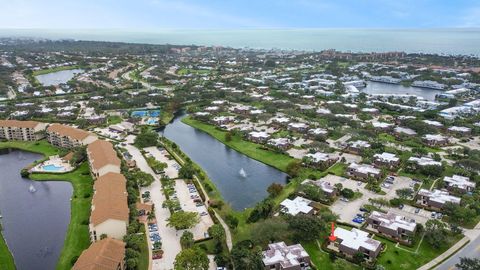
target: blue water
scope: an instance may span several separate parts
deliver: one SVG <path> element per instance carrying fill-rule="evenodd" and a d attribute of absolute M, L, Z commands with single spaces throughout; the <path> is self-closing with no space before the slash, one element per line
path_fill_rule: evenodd
<path fill-rule="evenodd" d="M 36 76 L 37 80 L 44 86 L 48 86 L 57 85 L 61 84 L 66 83 L 73 78 L 76 74 L 81 73 L 84 71 L 81 69 L 73 69 L 71 70 L 64 70 Z"/>
<path fill-rule="evenodd" d="M 155 32 L 111 30 L 74 30 L 16 29 L 0 29 L 0 36 L 29 36 L 49 38 L 69 38 L 85 40 L 114 41 L 141 43 L 188 45 L 192 44 L 201 45 L 212 45 L 236 47 L 262 48 L 269 49 L 273 48 L 320 51 L 326 49 L 335 49 L 343 51 L 362 52 L 368 52 L 403 51 L 411 53 L 428 53 L 449 54 L 480 55 L 480 28 L 459 28 L 455 29 L 274 29 L 240 30 L 160 30 Z"/>
<path fill-rule="evenodd" d="M 48 165 L 44 165 L 46 166 L 42 166 L 42 168 L 44 171 L 51 172 L 56 172 L 63 171 L 64 169 L 64 167 L 62 166 Z"/>

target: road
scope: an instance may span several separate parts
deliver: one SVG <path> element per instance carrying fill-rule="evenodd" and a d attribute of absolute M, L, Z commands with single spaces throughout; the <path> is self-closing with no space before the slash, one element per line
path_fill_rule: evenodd
<path fill-rule="evenodd" d="M 437 267 L 434 269 L 439 270 L 452 270 L 457 269 L 455 266 L 456 263 L 459 263 L 461 257 L 477 258 L 480 259 L 480 238 L 477 233 L 477 237 L 465 246 L 458 252 L 441 264 Z"/>

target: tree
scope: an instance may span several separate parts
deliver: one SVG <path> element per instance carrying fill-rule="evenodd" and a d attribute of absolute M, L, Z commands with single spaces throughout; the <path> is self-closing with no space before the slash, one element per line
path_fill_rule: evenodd
<path fill-rule="evenodd" d="M 238 218 L 230 214 L 227 214 L 226 219 L 225 217 L 225 221 L 230 229 L 235 229 L 238 225 L 239 221 Z"/>
<path fill-rule="evenodd" d="M 221 242 L 225 237 L 225 232 L 223 227 L 219 224 L 213 224 L 208 230 L 209 235 L 213 237 L 216 241 Z"/>
<path fill-rule="evenodd" d="M 439 248 L 446 243 L 447 239 L 446 234 L 449 232 L 447 232 L 445 223 L 435 219 L 431 219 L 426 222 L 425 227 L 425 237 L 429 244 L 433 246 L 435 248 Z"/>
<path fill-rule="evenodd" d="M 233 246 L 231 253 L 232 260 L 236 270 L 263 270 L 264 268 L 262 258 L 261 250 L 258 248 L 253 246 L 250 241 L 243 241 Z"/>
<path fill-rule="evenodd" d="M 142 148 L 148 147 L 151 146 L 156 146 L 158 142 L 158 135 L 156 132 L 149 130 L 145 128 L 146 129 L 142 129 L 141 133 L 136 137 L 134 143 L 137 147 Z"/>
<path fill-rule="evenodd" d="M 328 230 L 325 223 L 318 217 L 309 215 L 300 214 L 295 216 L 288 216 L 287 220 L 290 229 L 293 233 L 293 237 L 295 241 L 299 242 L 300 241 L 312 241 L 319 238 L 322 235 L 328 235 Z"/>
<path fill-rule="evenodd" d="M 455 266 L 460 270 L 476 270 L 480 269 L 480 259 L 474 258 L 461 257 L 460 259 L 460 263 L 457 263 Z"/>
<path fill-rule="evenodd" d="M 226 134 L 225 132 L 225 141 L 228 142 L 232 141 L 232 133 L 231 132 L 227 132 Z"/>
<path fill-rule="evenodd" d="M 199 248 L 191 248 L 182 250 L 176 257 L 174 264 L 174 270 L 209 270 L 209 260 L 207 256 L 204 251 Z"/>
<path fill-rule="evenodd" d="M 257 203 L 253 210 L 251 212 L 247 220 L 248 223 L 252 223 L 264 218 L 268 217 L 272 212 L 274 207 L 274 202 L 270 199 L 266 199 L 262 201 L 258 203 Z"/>
<path fill-rule="evenodd" d="M 190 162 L 187 162 L 180 168 L 179 173 L 179 177 L 185 179 L 192 179 L 194 174 L 195 174 L 195 170 L 193 166 L 193 164 L 190 160 Z"/>
<path fill-rule="evenodd" d="M 180 243 L 183 249 L 187 249 L 193 247 L 194 243 L 194 237 L 192 232 L 188 231 L 184 231 L 180 239 Z"/>
<path fill-rule="evenodd" d="M 286 241 L 291 237 L 291 232 L 289 229 L 289 225 L 284 218 L 280 217 L 274 217 L 255 223 L 250 231 L 250 238 L 253 239 L 254 243 L 261 246 L 265 246 L 268 244 L 273 242 Z"/>
<path fill-rule="evenodd" d="M 191 212 L 177 211 L 179 212 L 174 212 L 167 221 L 168 221 L 168 226 L 176 228 L 178 230 L 185 229 L 189 229 L 193 227 L 198 223 L 200 219 L 197 212 Z"/>
<path fill-rule="evenodd" d="M 272 183 L 267 189 L 267 191 L 270 195 L 271 197 L 275 197 L 279 195 L 282 191 L 284 186 L 278 183 Z"/>
<path fill-rule="evenodd" d="M 354 191 L 348 188 L 345 188 L 341 190 L 341 195 L 346 198 L 349 199 L 353 198 L 355 194 Z"/>
<path fill-rule="evenodd" d="M 363 262 L 365 257 L 365 255 L 361 252 L 356 252 L 353 256 L 353 261 L 357 263 L 357 264 Z"/>
<path fill-rule="evenodd" d="M 404 189 L 400 189 L 396 190 L 396 192 L 397 196 L 398 196 L 402 199 L 409 199 L 413 194 L 413 190 L 410 188 L 402 188 Z"/>
<path fill-rule="evenodd" d="M 294 160 L 296 161 L 292 161 L 287 165 L 286 170 L 287 174 L 288 174 L 292 177 L 296 177 L 298 174 L 301 168 L 301 162 Z"/>

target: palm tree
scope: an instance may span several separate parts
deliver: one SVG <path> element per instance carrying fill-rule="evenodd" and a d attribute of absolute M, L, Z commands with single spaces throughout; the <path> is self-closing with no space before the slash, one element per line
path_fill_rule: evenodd
<path fill-rule="evenodd" d="M 150 221 L 154 220 L 155 218 L 155 213 L 152 211 L 150 211 L 147 216 L 147 220 Z"/>

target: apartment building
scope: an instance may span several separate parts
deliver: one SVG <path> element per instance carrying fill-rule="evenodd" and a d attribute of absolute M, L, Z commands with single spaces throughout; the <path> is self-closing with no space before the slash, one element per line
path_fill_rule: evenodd
<path fill-rule="evenodd" d="M 375 259 L 379 254 L 381 250 L 381 242 L 376 240 L 372 239 L 367 232 L 354 228 L 350 231 L 347 230 L 340 227 L 337 227 L 334 232 L 336 239 L 334 245 L 340 253 L 352 258 L 357 253 L 362 253 L 368 261 L 370 259 Z"/>
<path fill-rule="evenodd" d="M 400 158 L 398 157 L 394 154 L 386 152 L 385 152 L 381 154 L 376 154 L 372 157 L 374 157 L 374 165 L 378 167 L 386 167 L 390 169 L 392 169 L 397 168 L 400 164 Z"/>
<path fill-rule="evenodd" d="M 456 204 L 460 204 L 461 200 L 461 198 L 455 196 L 449 195 L 448 191 L 444 191 L 436 189 L 432 190 L 432 191 L 424 189 L 420 189 L 417 195 L 417 203 L 428 207 L 441 210 L 443 208 L 444 204 L 448 202 Z"/>
<path fill-rule="evenodd" d="M 382 213 L 377 211 L 373 211 L 367 219 L 367 224 L 380 233 L 388 237 L 398 240 L 407 240 L 411 237 L 414 236 L 417 225 L 415 221 L 391 212 L 387 213 Z"/>
<path fill-rule="evenodd" d="M 102 140 L 97 140 L 87 146 L 87 154 L 92 175 L 97 178 L 111 172 L 120 173 L 121 164 L 121 160 L 118 158 L 117 153 L 114 149 L 112 143 Z"/>
<path fill-rule="evenodd" d="M 447 189 L 450 191 L 454 191 L 455 190 L 464 193 L 469 192 L 473 192 L 476 186 L 476 183 L 471 181 L 468 177 L 466 177 L 458 175 L 454 175 L 450 177 L 449 176 L 445 176 L 443 180 Z"/>
<path fill-rule="evenodd" d="M 80 146 L 87 145 L 97 140 L 97 136 L 89 132 L 69 126 L 60 124 L 51 124 L 47 129 L 47 140 L 53 145 L 58 147 L 67 148 L 72 148 Z"/>
<path fill-rule="evenodd" d="M 30 141 L 34 141 L 42 139 L 45 135 L 43 131 L 45 131 L 46 125 L 47 124 L 39 122 L 33 121 L 29 121 L 7 120 L 0 120 L 0 140 L 4 139 L 5 140 L 13 140 Z"/>
<path fill-rule="evenodd" d="M 89 229 L 92 243 L 100 240 L 101 236 L 105 235 L 108 237 L 120 240 L 126 235 L 129 218 L 129 211 L 127 199 L 126 180 L 122 174 L 110 172 L 98 178 L 94 184 L 94 193 L 92 201 L 92 209 L 90 219 Z"/>
<path fill-rule="evenodd" d="M 288 246 L 283 242 L 276 243 L 268 244 L 268 250 L 262 252 L 262 260 L 266 270 L 272 269 L 279 270 L 300 270 L 309 269 L 310 263 L 310 258 L 308 254 L 303 247 L 299 244 Z"/>
<path fill-rule="evenodd" d="M 72 270 L 89 270 L 93 269 L 112 270 L 125 270 L 125 243 L 119 240 L 109 238 L 105 238 L 94 243 L 87 249 L 83 251 L 76 262 L 72 268 Z"/>
<path fill-rule="evenodd" d="M 304 158 L 303 157 L 303 162 L 308 166 L 325 169 L 331 166 L 337 162 L 339 158 L 334 156 L 330 154 L 319 152 L 315 152 L 317 153 L 312 153 L 306 154 Z"/>
<path fill-rule="evenodd" d="M 381 179 L 381 170 L 373 166 L 366 164 L 362 164 L 352 163 L 348 166 L 347 170 L 348 174 L 354 178 L 357 179 L 365 181 L 370 177 L 377 179 Z"/>

